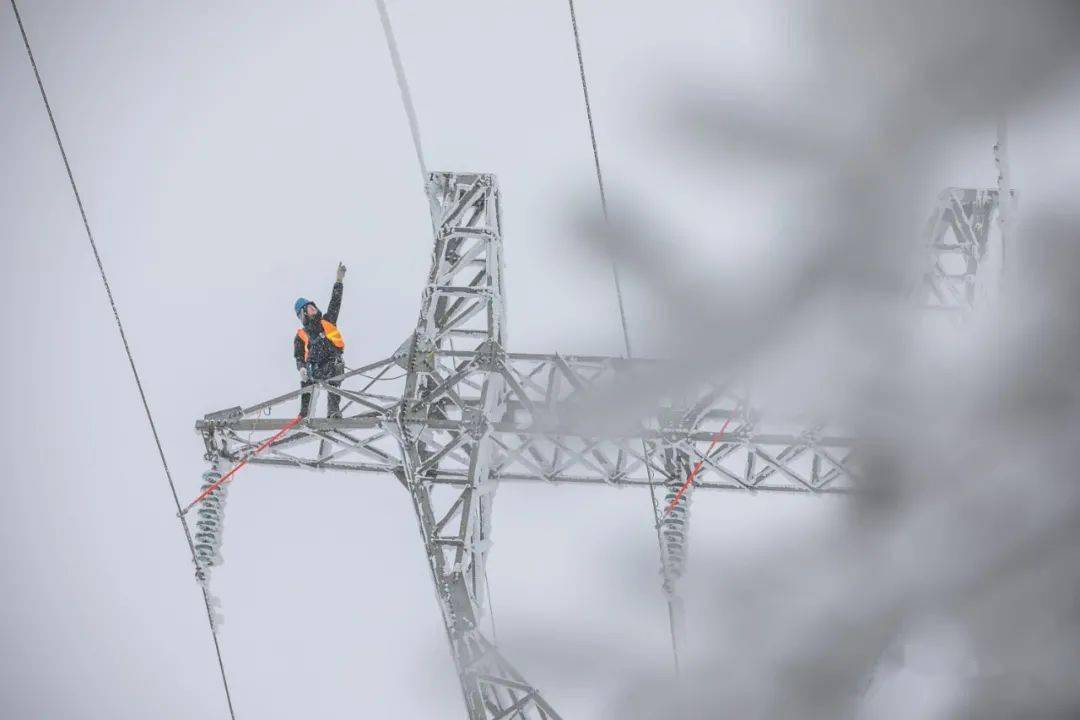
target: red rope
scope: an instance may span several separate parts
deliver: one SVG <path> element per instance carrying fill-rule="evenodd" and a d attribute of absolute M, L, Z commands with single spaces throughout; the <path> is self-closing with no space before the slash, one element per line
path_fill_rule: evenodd
<path fill-rule="evenodd" d="M 732 418 L 728 417 L 725 421 L 719 431 L 713 435 L 711 443 L 707 451 L 701 460 L 694 467 L 686 480 L 679 489 L 664 514 L 666 515 L 671 513 L 703 465 L 705 461 L 721 438 Z"/>
<path fill-rule="evenodd" d="M 248 463 L 250 459 L 259 453 L 278 439 L 301 421 L 302 416 L 298 416 L 280 429 L 277 433 L 261 444 L 252 452 L 203 492 L 183 510 L 182 515 L 190 511 L 193 507 L 199 503 L 220 486 L 228 480 L 238 471 Z"/>

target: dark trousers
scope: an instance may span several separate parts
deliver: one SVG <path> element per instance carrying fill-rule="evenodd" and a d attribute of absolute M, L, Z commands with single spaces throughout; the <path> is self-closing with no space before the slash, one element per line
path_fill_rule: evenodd
<path fill-rule="evenodd" d="M 304 418 L 308 416 L 310 409 L 311 392 L 306 389 L 319 380 L 323 380 L 340 375 L 346 371 L 342 358 L 338 358 L 322 366 L 308 366 L 309 380 L 301 383 L 301 388 L 305 390 L 301 397 L 300 415 Z M 340 405 L 341 396 L 328 391 L 327 408 L 327 417 L 341 417 Z M 340 387 L 341 380 L 332 380 L 328 384 L 333 387 Z"/>

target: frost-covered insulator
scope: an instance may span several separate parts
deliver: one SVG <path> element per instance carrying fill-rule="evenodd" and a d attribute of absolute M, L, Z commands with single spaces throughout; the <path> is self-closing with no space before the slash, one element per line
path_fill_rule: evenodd
<path fill-rule="evenodd" d="M 680 496 L 679 491 L 684 481 L 676 474 L 665 483 L 666 490 L 664 502 L 665 513 L 662 517 L 660 531 L 663 553 L 663 574 L 665 591 L 674 594 L 674 584 L 682 575 L 686 566 L 689 513 L 693 484 L 688 485 Z"/>
<path fill-rule="evenodd" d="M 227 492 L 226 486 L 218 486 L 201 501 L 197 508 L 194 538 L 195 551 L 199 566 L 207 569 L 222 564 L 222 558 L 220 553 L 224 516 L 224 509 Z M 203 483 L 201 491 L 205 492 L 222 478 L 219 472 L 211 470 L 203 474 Z"/>
<path fill-rule="evenodd" d="M 220 599 L 211 592 L 207 586 L 206 591 L 206 599 L 212 631 L 216 634 L 220 632 L 221 628 L 225 621 L 225 617 L 222 611 L 222 603 Z"/>

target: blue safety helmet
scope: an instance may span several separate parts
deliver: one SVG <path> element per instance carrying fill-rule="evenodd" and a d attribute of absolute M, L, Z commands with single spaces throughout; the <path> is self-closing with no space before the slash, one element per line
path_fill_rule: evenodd
<path fill-rule="evenodd" d="M 312 301 L 302 297 L 299 297 L 294 304 L 294 313 L 299 317 L 304 308 L 309 304 L 313 304 Z"/>

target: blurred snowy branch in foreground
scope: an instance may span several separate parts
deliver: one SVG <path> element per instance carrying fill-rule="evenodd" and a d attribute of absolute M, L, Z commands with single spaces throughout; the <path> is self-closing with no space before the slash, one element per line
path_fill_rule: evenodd
<path fill-rule="evenodd" d="M 1080 713 L 1080 456 L 1080 322 L 1080 250 L 1075 205 L 1053 212 L 1019 188 L 1021 200 L 1001 296 L 962 328 L 916 316 L 903 291 L 919 258 L 919 224 L 927 214 L 926 166 L 934 144 L 1004 116 L 1037 118 L 1080 71 L 1080 6 L 1073 2 L 963 3 L 826 2 L 802 13 L 811 62 L 805 76 L 776 87 L 679 94 L 662 130 L 691 162 L 706 163 L 713 173 L 764 172 L 787 189 L 776 209 L 783 231 L 762 249 L 727 265 L 680 261 L 661 211 L 624 184 L 611 229 L 589 223 L 598 253 L 615 252 L 624 271 L 647 289 L 655 310 L 644 347 L 680 349 L 684 382 L 734 368 L 753 376 L 756 392 L 772 403 L 839 416 L 868 436 L 888 438 L 897 452 L 881 453 L 867 465 L 867 492 L 846 500 L 841 523 L 822 535 L 736 565 L 728 550 L 690 543 L 700 581 L 689 602 L 709 606 L 715 625 L 689 629 L 709 636 L 708 653 L 688 659 L 680 690 L 653 666 L 626 680 L 627 694 L 610 706 L 610 718 L 670 718 L 681 697 L 686 717 L 801 718 L 872 717 L 1074 717 Z M 644 406 L 676 387 L 669 376 L 620 401 Z M 726 243 L 724 216 L 703 232 Z"/>

